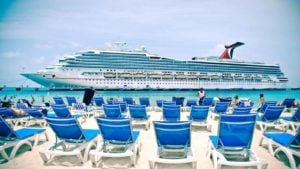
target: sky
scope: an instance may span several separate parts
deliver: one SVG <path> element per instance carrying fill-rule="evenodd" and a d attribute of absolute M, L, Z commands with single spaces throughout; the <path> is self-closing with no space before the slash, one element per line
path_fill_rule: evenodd
<path fill-rule="evenodd" d="M 0 0 L 0 86 L 36 85 L 19 74 L 23 72 L 34 72 L 56 63 L 60 57 L 82 50 L 105 48 L 108 44 L 118 41 L 127 42 L 127 49 L 136 49 L 144 45 L 149 52 L 174 59 L 189 60 L 193 57 L 218 56 L 224 51 L 223 45 L 238 41 L 244 42 L 246 44 L 236 49 L 233 57 L 238 60 L 262 62 L 272 64 L 280 64 L 282 70 L 289 79 L 288 87 L 300 87 L 300 73 L 298 72 L 300 63 L 300 0 L 214 0 L 190 0 L 186 1 L 176 0 L 92 0 Z"/>

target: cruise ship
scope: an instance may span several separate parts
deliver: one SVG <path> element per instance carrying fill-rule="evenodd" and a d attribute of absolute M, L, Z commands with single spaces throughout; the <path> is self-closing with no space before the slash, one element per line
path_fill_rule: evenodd
<path fill-rule="evenodd" d="M 22 75 L 41 85 L 50 89 L 83 89 L 89 87 L 101 90 L 118 90 L 122 89 L 135 90 L 147 90 L 151 89 L 166 90 L 179 90 L 183 89 L 190 90 L 202 88 L 209 89 L 282 89 L 286 87 L 288 79 L 281 70 L 278 64 L 269 64 L 253 62 L 240 61 L 232 58 L 234 49 L 245 43 L 237 42 L 231 45 L 225 45 L 225 51 L 218 57 L 193 57 L 189 60 L 178 60 L 148 53 L 144 47 L 134 50 L 129 50 L 125 49 L 125 43 L 117 43 L 109 48 L 98 50 L 92 50 L 82 51 L 59 59 L 58 63 L 35 73 L 22 73 Z"/>

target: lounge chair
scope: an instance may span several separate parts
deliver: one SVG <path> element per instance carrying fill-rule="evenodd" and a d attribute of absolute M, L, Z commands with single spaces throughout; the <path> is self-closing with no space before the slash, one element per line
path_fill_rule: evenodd
<path fill-rule="evenodd" d="M 299 169 L 300 167 L 300 165 L 296 166 L 296 162 L 294 158 L 294 156 L 298 156 L 296 157 L 300 158 L 300 130 L 298 130 L 298 132 L 294 135 L 288 133 L 282 132 L 268 132 L 264 133 L 260 141 L 260 145 L 262 145 L 264 140 L 267 140 L 268 149 L 270 154 L 273 156 L 274 156 L 279 152 L 284 152 L 287 157 L 289 161 L 290 167 L 292 169 Z"/>
<path fill-rule="evenodd" d="M 65 103 L 62 97 L 53 97 L 54 103 L 57 104 L 65 104 Z"/>
<path fill-rule="evenodd" d="M 150 169 L 155 168 L 156 163 L 179 164 L 186 163 L 192 163 L 192 168 L 195 169 L 197 166 L 197 160 L 193 150 L 191 146 L 191 123 L 187 121 L 178 121 L 174 122 L 164 121 L 155 121 L 153 122 L 155 134 L 156 137 L 157 147 L 153 155 L 149 160 L 149 165 Z"/>
<path fill-rule="evenodd" d="M 192 106 L 190 113 L 190 115 L 186 117 L 191 121 L 191 125 L 194 126 L 200 126 L 200 127 L 204 126 L 209 130 L 207 131 L 211 131 L 212 124 L 208 123 L 207 120 L 209 110 L 209 106 Z"/>
<path fill-rule="evenodd" d="M 120 105 L 120 108 L 122 113 L 126 113 L 127 111 L 127 103 L 123 101 L 117 101 L 112 104 L 116 104 Z"/>
<path fill-rule="evenodd" d="M 130 116 L 132 120 L 132 125 L 145 125 L 147 131 L 150 127 L 150 115 L 147 115 L 146 106 L 144 105 L 129 105 L 129 110 Z"/>
<path fill-rule="evenodd" d="M 16 116 L 10 108 L 2 107 L 0 109 L 0 116 L 4 118 L 4 120 L 5 118 L 7 122 L 12 125 L 15 126 L 19 125 L 23 123 L 24 117 L 26 117 L 26 115 L 24 116 Z"/>
<path fill-rule="evenodd" d="M 150 111 L 154 110 L 153 109 L 151 106 L 149 97 L 140 97 L 139 100 L 140 105 L 145 105 L 148 110 Z"/>
<path fill-rule="evenodd" d="M 28 105 L 25 103 L 16 103 L 16 108 L 19 109 L 24 110 L 28 108 Z"/>
<path fill-rule="evenodd" d="M 94 97 L 94 101 L 96 106 L 101 107 L 105 104 L 104 98 L 102 97 Z"/>
<path fill-rule="evenodd" d="M 77 118 L 81 117 L 81 114 L 71 114 L 67 106 L 63 104 L 55 104 L 51 105 L 51 106 L 54 112 L 57 117 L 65 118 L 69 118 L 72 117 Z"/>
<path fill-rule="evenodd" d="M 226 114 L 229 106 L 230 104 L 230 102 L 217 102 L 216 101 L 215 106 L 212 112 L 211 113 L 211 118 L 216 119 L 214 118 L 219 117 L 220 114 Z"/>
<path fill-rule="evenodd" d="M 103 142 L 102 147 L 98 147 L 96 150 L 92 150 L 90 153 L 92 163 L 97 166 L 98 161 L 103 157 L 117 157 L 115 158 L 124 157 L 130 157 L 131 165 L 135 166 L 138 154 L 140 150 L 139 131 L 132 131 L 131 123 L 130 119 L 126 118 L 110 119 L 112 118 L 96 118 L 100 130 Z"/>
<path fill-rule="evenodd" d="M 254 104 L 254 102 L 250 101 L 241 101 L 240 103 L 239 101 L 238 107 L 248 107 L 252 108 Z"/>
<path fill-rule="evenodd" d="M 127 105 L 131 105 L 134 104 L 134 101 L 132 97 L 123 97 L 123 102 L 126 102 Z"/>
<path fill-rule="evenodd" d="M 119 104 L 105 104 L 103 105 L 105 116 L 108 118 L 119 118 L 124 117 L 121 113 L 121 109 Z"/>
<path fill-rule="evenodd" d="M 46 115 L 43 114 L 41 109 L 33 108 L 29 108 L 24 111 L 29 115 L 29 118 L 23 121 L 25 126 L 28 126 L 36 124 L 40 125 L 41 127 L 45 127 L 47 123 L 46 122 L 44 118 L 42 118 Z"/>
<path fill-rule="evenodd" d="M 295 104 L 295 98 L 288 98 L 284 99 L 284 100 L 281 105 L 286 107 L 287 108 L 292 108 Z"/>
<path fill-rule="evenodd" d="M 157 111 L 161 111 L 162 109 L 163 102 L 166 102 L 166 100 L 156 100 L 156 105 L 154 110 Z"/>
<path fill-rule="evenodd" d="M 40 140 L 40 135 L 44 134 L 47 141 L 48 137 L 45 131 L 45 129 L 39 128 L 22 128 L 15 131 L 13 129 L 0 115 L 0 152 L 2 156 L 5 160 L 9 160 L 15 157 L 15 156 L 17 152 L 21 146 L 26 145 L 30 147 L 30 149 L 37 145 Z M 5 150 L 9 148 L 12 147 L 14 148 L 12 150 L 9 156 Z"/>
<path fill-rule="evenodd" d="M 296 131 L 299 130 L 300 126 L 300 107 L 298 107 L 295 111 L 293 115 L 291 116 L 284 116 L 280 118 L 282 119 L 290 124 L 291 127 L 294 132 L 298 132 Z"/>
<path fill-rule="evenodd" d="M 215 169 L 220 168 L 224 165 L 226 166 L 245 167 L 251 167 L 255 166 L 258 168 L 267 168 L 267 162 L 257 157 L 255 153 L 251 149 L 251 145 L 254 131 L 255 127 L 256 114 L 237 115 L 227 114 L 221 114 L 220 116 L 218 134 L 219 135 L 209 136 L 208 157 L 212 156 L 213 164 Z"/>
<path fill-rule="evenodd" d="M 205 97 L 202 102 L 202 105 L 205 106 L 212 106 L 213 102 L 213 98 L 209 97 Z"/>
<path fill-rule="evenodd" d="M 86 129 L 82 129 L 78 122 L 76 118 L 45 118 L 47 122 L 52 129 L 56 136 L 56 141 L 53 146 L 51 146 L 45 150 L 40 151 L 40 155 L 43 160 L 46 164 L 51 162 L 55 156 L 77 156 L 82 164 L 87 161 L 89 152 L 92 147 L 96 147 L 97 141 L 99 141 L 98 136 L 100 130 Z M 84 151 L 84 154 L 82 155 L 81 151 Z"/>
<path fill-rule="evenodd" d="M 176 106 L 177 105 L 183 106 L 185 98 L 186 97 L 172 97 L 172 102 L 175 102 Z"/>
<path fill-rule="evenodd" d="M 266 101 L 258 110 L 258 112 L 263 113 L 264 113 L 267 107 L 270 106 L 276 106 L 277 105 L 277 101 Z"/>
<path fill-rule="evenodd" d="M 241 114 L 247 114 L 251 113 L 251 107 L 235 107 L 232 112 L 232 114 L 238 114 L 236 115 Z"/>
<path fill-rule="evenodd" d="M 268 106 L 265 110 L 263 114 L 258 116 L 257 117 L 257 125 L 260 127 L 261 131 L 265 132 L 269 127 L 274 127 L 279 128 L 284 131 L 287 131 L 289 124 L 284 122 L 280 119 L 280 115 L 281 115 L 285 107 L 283 106 Z"/>
<path fill-rule="evenodd" d="M 73 104 L 77 103 L 77 101 L 75 97 L 73 96 L 66 96 L 67 102 L 68 102 L 68 106 L 72 106 Z M 57 103 L 56 102 L 56 104 L 57 104 Z"/>
<path fill-rule="evenodd" d="M 162 115 L 162 119 L 168 121 L 179 121 L 180 119 L 180 107 L 182 106 L 178 105 L 163 105 Z"/>
<path fill-rule="evenodd" d="M 189 99 L 188 101 L 187 99 L 186 107 L 188 107 L 197 106 L 197 100 L 195 99 Z"/>

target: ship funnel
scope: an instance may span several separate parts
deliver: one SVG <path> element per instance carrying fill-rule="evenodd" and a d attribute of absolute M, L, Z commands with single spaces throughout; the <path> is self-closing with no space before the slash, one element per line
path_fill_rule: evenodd
<path fill-rule="evenodd" d="M 225 45 L 224 48 L 225 46 L 225 51 L 221 54 L 219 58 L 222 59 L 232 59 L 233 57 L 233 53 L 234 49 L 242 45 L 244 45 L 244 43 L 242 42 L 236 42 L 236 43 L 229 45 Z"/>

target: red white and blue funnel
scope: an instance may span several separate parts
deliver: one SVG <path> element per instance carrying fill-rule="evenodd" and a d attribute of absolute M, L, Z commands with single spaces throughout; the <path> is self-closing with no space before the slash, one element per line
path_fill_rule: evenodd
<path fill-rule="evenodd" d="M 240 46 L 245 44 L 241 42 L 237 42 L 231 45 L 225 45 L 225 51 L 221 54 L 219 58 L 222 59 L 232 59 L 233 57 L 233 52 L 235 48 Z"/>

